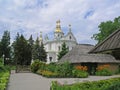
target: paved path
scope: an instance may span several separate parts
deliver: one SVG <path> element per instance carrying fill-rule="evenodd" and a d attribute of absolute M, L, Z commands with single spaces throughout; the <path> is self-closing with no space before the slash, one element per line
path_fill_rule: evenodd
<path fill-rule="evenodd" d="M 10 77 L 10 80 L 8 84 L 8 89 L 6 90 L 50 90 L 50 87 L 51 81 L 55 81 L 56 80 L 62 84 L 66 83 L 67 84 L 71 84 L 77 82 L 92 81 L 100 80 L 105 79 L 117 77 L 120 77 L 120 75 L 110 76 L 104 76 L 106 77 L 100 76 L 90 76 L 87 78 L 46 78 L 36 74 L 30 73 L 12 73 Z"/>

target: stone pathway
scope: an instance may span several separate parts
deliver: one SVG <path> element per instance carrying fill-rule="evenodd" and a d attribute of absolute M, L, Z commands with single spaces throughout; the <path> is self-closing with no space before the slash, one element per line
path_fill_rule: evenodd
<path fill-rule="evenodd" d="M 71 84 L 77 82 L 92 81 L 107 79 L 109 78 L 120 77 L 120 75 L 108 76 L 90 76 L 87 78 L 46 78 L 36 74 L 30 73 L 11 73 L 10 79 L 8 85 L 8 89 L 6 90 L 50 90 L 51 81 L 56 81 L 56 80 L 62 84 L 66 83 L 67 84 Z"/>

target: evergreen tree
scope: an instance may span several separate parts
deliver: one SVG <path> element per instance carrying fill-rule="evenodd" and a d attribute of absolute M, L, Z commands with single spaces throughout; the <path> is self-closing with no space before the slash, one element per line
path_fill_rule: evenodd
<path fill-rule="evenodd" d="M 39 59 L 39 55 L 40 51 L 39 53 L 40 44 L 39 46 L 39 41 L 38 36 L 37 38 L 34 45 L 33 50 L 33 58 L 34 60 Z"/>
<path fill-rule="evenodd" d="M 0 56 L 1 58 L 3 54 L 4 56 L 4 62 L 6 65 L 8 57 L 10 60 L 10 48 L 11 50 L 10 43 L 10 32 L 8 31 L 4 31 L 4 33 L 1 40 L 0 45 Z"/>
<path fill-rule="evenodd" d="M 39 59 L 41 61 L 47 62 L 46 61 L 47 55 L 45 49 L 44 51 L 44 46 L 42 42 L 41 45 L 40 45 L 38 37 L 37 37 L 34 47 L 33 54 L 33 58 L 34 60 Z"/>
<path fill-rule="evenodd" d="M 42 44 L 41 42 L 40 48 L 39 59 L 44 62 L 46 62 L 47 54 L 44 48 L 43 42 Z"/>
<path fill-rule="evenodd" d="M 31 51 L 30 55 L 31 53 L 31 61 L 33 58 L 33 49 L 34 41 L 32 37 L 32 35 L 31 35 L 28 41 L 29 44 L 28 44 L 30 48 L 30 53 Z"/>
<path fill-rule="evenodd" d="M 95 34 L 94 34 L 92 38 L 98 41 L 99 44 L 101 41 L 102 41 L 112 33 L 116 30 L 120 28 L 120 16 L 116 18 L 113 20 L 115 21 L 111 21 L 101 22 L 99 26 L 98 25 L 99 29 L 99 33 Z"/>
<path fill-rule="evenodd" d="M 14 59 L 15 59 L 17 64 L 22 65 L 30 65 L 31 61 L 31 50 L 30 46 L 27 41 L 24 37 L 23 35 L 19 36 L 19 33 L 16 38 L 16 40 L 13 44 L 14 52 Z"/>
<path fill-rule="evenodd" d="M 67 53 L 68 53 L 69 50 L 68 49 L 65 42 L 62 44 L 62 49 L 58 54 L 58 60 L 59 60 Z"/>

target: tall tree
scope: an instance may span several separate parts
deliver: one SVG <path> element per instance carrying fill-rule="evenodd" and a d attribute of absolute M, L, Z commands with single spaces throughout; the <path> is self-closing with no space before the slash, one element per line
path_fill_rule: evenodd
<path fill-rule="evenodd" d="M 1 58 L 3 54 L 4 56 L 4 62 L 6 65 L 8 57 L 10 60 L 10 48 L 11 50 L 10 43 L 10 32 L 8 31 L 4 31 L 4 33 L 1 40 L 0 47 L 1 52 L 0 55 Z"/>
<path fill-rule="evenodd" d="M 28 41 L 28 44 L 30 48 L 30 53 L 31 51 L 30 55 L 31 53 L 31 61 L 33 58 L 33 49 L 34 41 L 32 37 L 32 35 L 31 35 Z"/>
<path fill-rule="evenodd" d="M 47 54 L 44 48 L 43 42 L 42 44 L 41 42 L 40 48 L 39 52 L 40 51 L 39 55 L 39 59 L 44 62 L 46 62 L 47 56 Z"/>
<path fill-rule="evenodd" d="M 58 54 L 58 60 L 59 60 L 67 53 L 68 53 L 69 50 L 68 49 L 65 42 L 62 44 L 62 49 Z"/>
<path fill-rule="evenodd" d="M 17 64 L 22 65 L 30 65 L 31 61 L 31 51 L 30 46 L 27 41 L 24 37 L 23 35 L 19 36 L 19 33 L 16 38 L 16 40 L 13 44 L 14 52 L 14 57 L 16 61 Z"/>
<path fill-rule="evenodd" d="M 40 59 L 38 60 L 46 62 L 46 59 L 47 55 L 45 50 L 44 47 L 43 43 L 42 42 L 40 46 L 40 44 L 38 36 L 35 42 L 33 53 L 33 59 L 35 60 L 36 59 Z"/>
<path fill-rule="evenodd" d="M 92 38 L 98 41 L 99 44 L 101 41 L 102 41 L 112 33 L 116 30 L 120 28 L 120 16 L 116 18 L 115 17 L 114 21 L 111 21 L 101 22 L 99 26 L 98 25 L 99 31 L 99 33 L 95 34 L 94 34 Z"/>

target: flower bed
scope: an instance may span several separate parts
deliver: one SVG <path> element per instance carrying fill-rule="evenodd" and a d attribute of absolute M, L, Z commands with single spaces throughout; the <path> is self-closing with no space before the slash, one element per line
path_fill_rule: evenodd
<path fill-rule="evenodd" d="M 87 67 L 86 66 L 82 66 L 78 65 L 77 66 L 73 66 L 68 62 L 66 62 L 62 64 L 54 64 L 56 63 L 46 64 L 42 62 L 36 61 L 33 63 L 32 62 L 31 68 L 32 72 L 42 75 L 46 77 L 59 77 L 63 78 L 67 77 L 84 78 L 88 77 Z"/>

